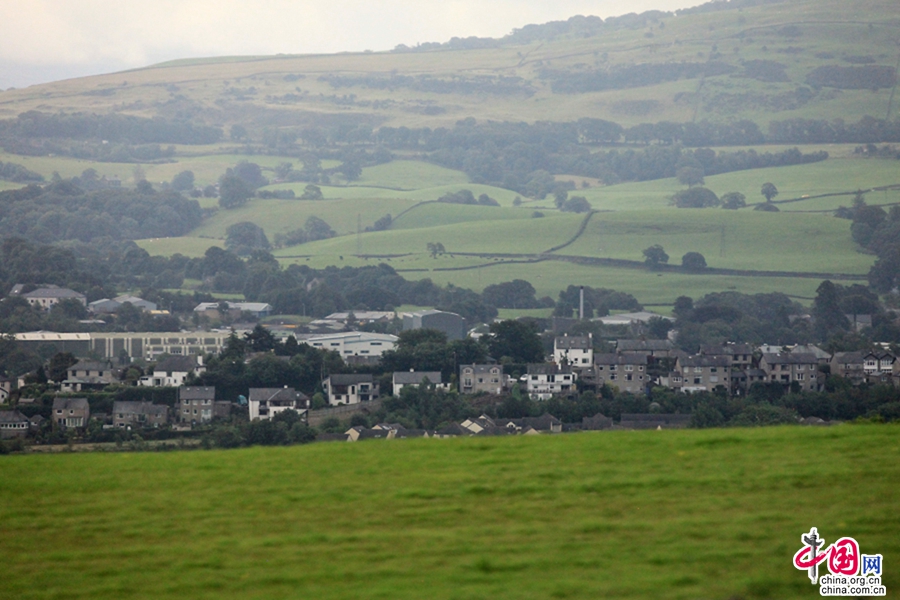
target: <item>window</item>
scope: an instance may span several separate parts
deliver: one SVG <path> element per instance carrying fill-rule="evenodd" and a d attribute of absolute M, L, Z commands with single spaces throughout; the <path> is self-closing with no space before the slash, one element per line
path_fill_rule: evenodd
<path fill-rule="evenodd" d="M 717 371 L 717 367 L 710 367 L 710 372 L 712 373 L 716 373 Z"/>
<path fill-rule="evenodd" d="M 633 371 L 633 365 L 625 365 L 625 371 L 629 371 L 627 372 Z"/>
<path fill-rule="evenodd" d="M 610 371 L 615 371 L 617 370 L 617 366 L 615 365 L 610 365 L 609 368 Z"/>

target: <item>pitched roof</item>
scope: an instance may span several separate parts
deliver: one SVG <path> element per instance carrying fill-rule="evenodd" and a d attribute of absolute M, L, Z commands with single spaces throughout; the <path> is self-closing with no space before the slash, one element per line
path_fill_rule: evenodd
<path fill-rule="evenodd" d="M 86 297 L 82 294 L 68 288 L 54 287 L 43 287 L 21 295 L 25 298 L 51 298 L 68 299 L 72 298 L 77 299 L 85 299 Z"/>
<path fill-rule="evenodd" d="M 215 387 L 186 386 L 178 388 L 178 396 L 180 400 L 190 400 L 215 399 Z"/>
<path fill-rule="evenodd" d="M 113 414 L 160 415 L 166 415 L 168 412 L 168 406 L 162 405 L 157 405 L 150 402 L 142 401 L 115 401 L 113 404 Z"/>
<path fill-rule="evenodd" d="M 622 352 L 657 351 L 667 351 L 672 349 L 672 343 L 667 340 L 663 339 L 635 340 L 624 340 L 617 340 L 616 347 L 617 351 Z"/>
<path fill-rule="evenodd" d="M 362 383 L 373 383 L 374 379 L 372 374 L 331 374 L 329 378 L 332 385 L 352 385 Z"/>
<path fill-rule="evenodd" d="M 555 338 L 554 343 L 554 348 L 558 350 L 567 349 L 576 349 L 587 350 L 592 348 L 592 339 L 588 336 L 560 336 Z"/>
<path fill-rule="evenodd" d="M 648 358 L 646 354 L 633 352 L 625 352 L 627 353 L 615 354 L 611 353 L 595 354 L 593 362 L 596 365 L 644 365 L 648 364 Z"/>
<path fill-rule="evenodd" d="M 71 398 L 55 397 L 54 400 L 52 410 L 66 410 L 70 409 L 75 410 L 88 410 L 89 408 L 88 400 L 85 398 Z"/>
<path fill-rule="evenodd" d="M 441 372 L 402 371 L 393 372 L 393 376 L 392 380 L 394 384 L 401 384 L 408 385 L 419 384 L 426 378 L 433 384 L 442 384 L 442 377 Z"/>
<path fill-rule="evenodd" d="M 28 423 L 29 419 L 23 414 L 17 410 L 6 410 L 4 411 L 0 411 L 0 423 Z"/>
<path fill-rule="evenodd" d="M 192 356 L 172 356 L 161 361 L 154 366 L 153 372 L 190 372 L 194 370 L 198 367 L 198 363 L 196 357 Z"/>
<path fill-rule="evenodd" d="M 724 355 L 692 355 L 690 356 L 678 357 L 677 364 L 682 367 L 729 367 L 731 363 L 731 357 Z"/>
<path fill-rule="evenodd" d="M 817 363 L 816 355 L 804 353 L 764 353 L 762 359 L 768 364 L 813 364 Z"/>
<path fill-rule="evenodd" d="M 554 363 L 539 363 L 535 364 L 527 364 L 527 375 L 545 375 L 568 374 L 572 374 L 572 367 L 567 365 L 558 365 Z"/>

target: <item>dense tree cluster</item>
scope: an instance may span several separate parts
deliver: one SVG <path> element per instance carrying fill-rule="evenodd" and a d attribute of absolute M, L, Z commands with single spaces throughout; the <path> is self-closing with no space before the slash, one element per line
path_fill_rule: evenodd
<path fill-rule="evenodd" d="M 69 240 L 88 242 L 102 238 L 118 240 L 181 236 L 198 226 L 202 218 L 202 212 L 196 200 L 188 199 L 175 192 L 154 192 L 148 185 L 142 190 L 102 189 L 88 191 L 72 180 L 58 180 L 45 186 L 30 185 L 22 189 L 0 192 L 0 237 L 25 236 L 35 241 L 48 243 Z"/>

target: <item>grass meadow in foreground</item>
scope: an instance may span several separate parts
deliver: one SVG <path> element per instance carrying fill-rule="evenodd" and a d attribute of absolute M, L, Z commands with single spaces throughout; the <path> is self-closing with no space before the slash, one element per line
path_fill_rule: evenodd
<path fill-rule="evenodd" d="M 790 563 L 802 533 L 815 525 L 828 544 L 843 535 L 857 538 L 862 552 L 885 555 L 884 585 L 896 591 L 900 581 L 892 559 L 899 553 L 900 430 L 895 426 L 841 426 L 817 429 L 789 427 L 734 430 L 615 432 L 530 437 L 317 444 L 301 447 L 159 453 L 27 455 L 1 457 L 0 520 L 2 527 L 0 597 L 25 599 L 50 598 L 449 598 L 813 598 L 818 590 Z"/>

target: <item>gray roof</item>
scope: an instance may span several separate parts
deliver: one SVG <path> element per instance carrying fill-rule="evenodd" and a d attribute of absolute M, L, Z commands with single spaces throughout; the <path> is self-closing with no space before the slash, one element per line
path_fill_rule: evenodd
<path fill-rule="evenodd" d="M 806 353 L 779 353 L 775 354 L 771 353 L 765 353 L 762 358 L 768 364 L 816 364 L 818 361 L 815 355 Z"/>
<path fill-rule="evenodd" d="M 372 374 L 332 374 L 329 378 L 332 385 L 352 385 L 362 383 L 373 383 L 374 379 Z"/>
<path fill-rule="evenodd" d="M 113 405 L 113 414 L 158 415 L 167 415 L 168 411 L 168 407 L 164 405 L 157 405 L 150 402 L 142 401 L 115 401 Z"/>
<path fill-rule="evenodd" d="M 88 371 L 111 371 L 112 367 L 108 362 L 84 360 L 79 360 L 76 364 L 69 367 L 68 370 L 73 371 L 83 370 Z"/>
<path fill-rule="evenodd" d="M 393 378 L 392 380 L 394 384 L 419 384 L 426 378 L 433 384 L 442 384 L 442 376 L 440 372 L 428 372 L 406 371 L 393 372 Z"/>
<path fill-rule="evenodd" d="M 184 400 L 207 399 L 215 399 L 215 387 L 186 386 L 184 387 L 178 388 L 178 393 L 179 399 Z"/>
<path fill-rule="evenodd" d="M 196 358 L 192 356 L 172 356 L 161 361 L 156 364 L 153 369 L 153 373 L 160 372 L 190 372 L 194 370 L 199 366 Z"/>
<path fill-rule="evenodd" d="M 627 353 L 617 354 L 609 353 L 595 354 L 593 361 L 595 365 L 645 365 L 649 362 L 646 354 L 631 352 Z"/>
<path fill-rule="evenodd" d="M 540 375 L 571 374 L 573 369 L 569 366 L 564 366 L 553 363 L 541 363 L 537 364 L 528 364 L 527 369 L 527 375 Z"/>
<path fill-rule="evenodd" d="M 729 367 L 731 363 L 731 357 L 724 355 L 690 355 L 692 356 L 678 357 L 677 364 L 683 367 Z"/>
<path fill-rule="evenodd" d="M 592 348 L 592 339 L 588 336 L 561 336 L 555 338 L 554 345 L 555 349 L 577 349 L 586 350 Z"/>
<path fill-rule="evenodd" d="M 77 299 L 85 299 L 86 297 L 82 294 L 68 288 L 54 287 L 43 287 L 21 295 L 25 298 L 53 298 L 68 299 L 72 298 Z"/>
<path fill-rule="evenodd" d="M 17 410 L 7 410 L 5 411 L 0 411 L 0 423 L 28 423 L 29 419 L 23 414 Z"/>
<path fill-rule="evenodd" d="M 747 354 L 748 355 L 753 354 L 754 348 L 748 344 L 723 344 L 721 345 L 704 345 L 700 347 L 699 354 L 706 355 L 726 355 L 730 356 Z"/>
<path fill-rule="evenodd" d="M 647 340 L 617 340 L 616 349 L 620 352 L 657 351 L 668 351 L 672 349 L 672 344 L 668 340 L 662 339 L 651 339 Z"/>
<path fill-rule="evenodd" d="M 855 352 L 838 352 L 833 355 L 832 362 L 840 364 L 862 364 L 864 361 L 864 353 L 859 351 Z"/>
<path fill-rule="evenodd" d="M 460 366 L 461 373 L 464 368 L 468 368 L 472 369 L 475 374 L 479 374 L 490 373 L 494 369 L 498 370 L 499 374 L 503 374 L 503 369 L 501 365 L 497 364 L 465 364 Z"/>
<path fill-rule="evenodd" d="M 80 410 L 88 410 L 89 408 L 88 400 L 85 398 L 71 398 L 55 397 L 53 404 L 53 410 L 67 409 Z"/>

